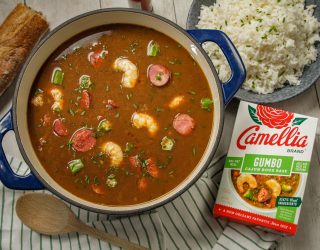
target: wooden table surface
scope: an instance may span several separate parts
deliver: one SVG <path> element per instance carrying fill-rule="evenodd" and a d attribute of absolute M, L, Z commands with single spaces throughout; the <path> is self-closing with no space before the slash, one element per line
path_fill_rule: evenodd
<path fill-rule="evenodd" d="M 320 138 L 317 136 L 312 158 L 312 166 L 308 180 L 304 198 L 304 203 L 300 219 L 297 235 L 292 237 L 285 237 L 279 244 L 277 249 L 319 249 L 320 241 L 320 173 L 319 169 L 320 165 Z M 66 0 L 62 1 L 44 0 L 0 0 L 0 23 L 17 3 L 23 2 L 35 9 L 44 13 L 52 28 L 72 17 L 85 12 L 96 9 L 114 7 L 128 7 L 128 0 Z M 320 80 L 317 83 L 304 93 L 292 99 L 272 105 L 275 107 L 282 108 L 291 111 L 320 118 Z M 187 16 L 192 0 L 153 0 L 154 12 L 167 18 L 175 22 L 185 28 Z M 233 100 L 226 109 L 226 113 L 224 130 L 219 149 L 217 154 L 225 152 L 228 147 L 237 109 L 240 101 Z M 13 85 L 0 99 L 0 118 L 11 108 L 11 103 L 14 87 Z M 15 155 L 20 156 L 16 145 L 5 148 L 5 151 Z M 5 139 L 14 141 L 14 135 L 12 131 Z M 320 134 L 320 128 L 319 121 L 317 133 Z"/>

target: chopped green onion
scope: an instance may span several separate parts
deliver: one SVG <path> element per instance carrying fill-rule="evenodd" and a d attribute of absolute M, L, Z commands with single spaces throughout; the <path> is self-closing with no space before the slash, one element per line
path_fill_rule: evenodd
<path fill-rule="evenodd" d="M 111 122 L 106 119 L 104 119 L 99 122 L 97 130 L 100 132 L 108 132 L 112 130 L 112 127 Z"/>
<path fill-rule="evenodd" d="M 161 143 L 160 142 L 162 149 L 162 150 L 167 151 L 171 151 L 173 148 L 175 144 L 175 140 L 166 136 L 164 138 L 163 136 Z"/>
<path fill-rule="evenodd" d="M 67 145 L 68 149 L 71 149 L 73 142 L 70 140 L 69 140 L 66 145 Z"/>
<path fill-rule="evenodd" d="M 104 59 L 108 53 L 108 51 L 104 50 L 102 50 L 99 56 L 100 56 L 100 58 Z"/>
<path fill-rule="evenodd" d="M 162 108 L 157 107 L 156 110 L 157 113 L 159 113 L 165 110 Z"/>
<path fill-rule="evenodd" d="M 130 44 L 130 46 L 129 46 L 132 53 L 134 54 L 139 46 L 139 43 L 137 42 L 132 42 L 134 43 Z"/>
<path fill-rule="evenodd" d="M 67 111 L 71 114 L 69 115 L 75 116 L 75 112 L 71 109 L 70 109 Z"/>
<path fill-rule="evenodd" d="M 85 181 L 88 185 L 90 183 L 90 179 L 88 175 L 85 175 Z"/>
<path fill-rule="evenodd" d="M 161 81 L 162 79 L 162 77 L 160 73 L 157 73 L 156 78 L 157 81 Z"/>
<path fill-rule="evenodd" d="M 52 74 L 51 81 L 52 83 L 58 85 L 62 85 L 64 77 L 64 74 L 61 68 L 60 67 L 56 67 L 56 69 L 55 67 Z"/>
<path fill-rule="evenodd" d="M 93 180 L 94 184 L 98 185 L 100 182 L 97 176 L 96 177 L 95 175 Z"/>
<path fill-rule="evenodd" d="M 133 104 L 133 107 L 137 110 L 138 109 L 138 105 L 137 104 Z"/>
<path fill-rule="evenodd" d="M 188 93 L 192 95 L 196 95 L 196 92 L 194 91 L 188 91 Z"/>
<path fill-rule="evenodd" d="M 128 142 L 127 141 L 126 146 L 124 152 L 126 153 L 130 153 L 134 147 L 134 145 L 132 143 Z"/>
<path fill-rule="evenodd" d="M 160 54 L 160 48 L 158 43 L 152 40 L 151 40 L 148 45 L 147 50 L 147 56 L 150 56 L 154 57 Z"/>
<path fill-rule="evenodd" d="M 80 170 L 84 168 L 84 165 L 81 159 L 77 159 L 70 161 L 68 164 L 69 169 L 70 169 L 73 174 L 78 173 Z"/>
<path fill-rule="evenodd" d="M 133 95 L 132 91 L 131 93 L 130 91 L 126 96 L 128 100 L 132 99 Z"/>
<path fill-rule="evenodd" d="M 89 89 L 92 85 L 93 84 L 91 80 L 90 76 L 86 75 L 82 75 L 79 80 L 79 83 L 80 89 Z"/>
<path fill-rule="evenodd" d="M 192 153 L 194 157 L 196 154 L 196 147 L 194 145 L 192 148 Z"/>
<path fill-rule="evenodd" d="M 200 102 L 201 104 L 201 108 L 208 111 L 211 111 L 211 106 L 213 106 L 213 101 L 209 98 L 202 98 Z"/>
<path fill-rule="evenodd" d="M 176 64 L 181 64 L 182 63 L 181 60 L 180 60 L 176 58 L 174 58 L 174 59 L 169 61 L 169 63 L 173 65 Z"/>

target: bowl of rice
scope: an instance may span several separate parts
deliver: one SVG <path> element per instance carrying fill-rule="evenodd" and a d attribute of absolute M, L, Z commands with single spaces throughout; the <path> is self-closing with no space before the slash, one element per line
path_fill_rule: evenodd
<path fill-rule="evenodd" d="M 293 97 L 303 92 L 315 83 L 320 76 L 320 35 L 320 0 L 276 0 L 266 1 L 244 0 L 240 1 L 236 0 L 194 0 L 188 15 L 187 29 L 216 29 L 225 32 L 236 46 L 247 69 L 247 78 L 241 89 L 236 93 L 235 98 L 256 103 L 272 103 L 282 101 Z M 215 66 L 222 81 L 226 81 L 230 76 L 230 70 L 223 54 L 213 42 L 207 42 L 202 45 Z"/>

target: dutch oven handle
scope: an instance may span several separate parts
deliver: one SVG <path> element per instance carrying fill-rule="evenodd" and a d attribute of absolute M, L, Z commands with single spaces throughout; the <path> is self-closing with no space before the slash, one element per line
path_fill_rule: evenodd
<path fill-rule="evenodd" d="M 5 135 L 8 131 L 13 130 L 12 111 L 11 109 L 0 121 L 0 179 L 3 184 L 7 187 L 12 189 L 21 190 L 33 190 L 44 189 L 43 185 L 39 182 L 37 178 L 30 171 L 30 174 L 26 176 L 20 176 L 14 173 L 10 166 L 9 162 L 8 162 L 3 149 L 2 144 L 3 139 Z"/>
<path fill-rule="evenodd" d="M 245 67 L 239 54 L 235 47 L 231 41 L 226 34 L 220 31 L 216 30 L 206 30 L 200 29 L 202 30 L 187 30 L 187 32 L 197 40 L 201 44 L 205 42 L 210 41 L 216 43 L 220 48 L 224 54 L 229 64 L 231 71 L 231 75 L 230 79 L 226 82 L 222 83 L 223 96 L 224 100 L 224 104 L 227 105 L 241 86 L 244 81 L 245 81 L 246 77 L 246 72 Z"/>

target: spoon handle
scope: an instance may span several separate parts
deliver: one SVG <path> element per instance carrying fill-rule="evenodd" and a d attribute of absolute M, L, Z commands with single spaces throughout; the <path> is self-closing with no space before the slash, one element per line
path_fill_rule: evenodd
<path fill-rule="evenodd" d="M 129 240 L 122 239 L 100 230 L 94 228 L 85 224 L 81 223 L 80 222 L 78 226 L 77 224 L 77 231 L 81 233 L 86 234 L 99 239 L 109 242 L 124 249 L 133 250 L 148 250 L 148 248 L 146 248 L 137 244 L 127 241 Z"/>

